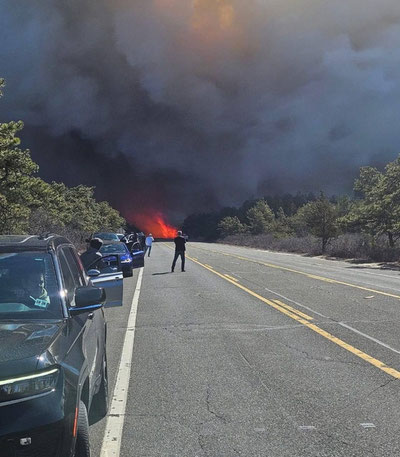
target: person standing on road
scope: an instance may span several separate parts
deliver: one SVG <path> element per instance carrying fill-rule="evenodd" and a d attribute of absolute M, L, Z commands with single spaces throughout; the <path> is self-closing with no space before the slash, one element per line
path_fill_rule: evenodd
<path fill-rule="evenodd" d="M 186 249 L 185 244 L 186 244 L 186 240 L 182 235 L 182 231 L 177 232 L 178 236 L 174 239 L 175 247 L 175 253 L 172 265 L 171 272 L 174 272 L 176 262 L 179 256 L 181 257 L 181 271 L 184 272 L 185 270 L 185 253 Z"/>
<path fill-rule="evenodd" d="M 84 267 L 86 271 L 90 270 L 91 268 L 95 268 L 100 260 L 102 259 L 102 255 L 99 251 L 103 244 L 102 240 L 99 238 L 92 238 L 89 243 L 88 249 L 80 255 L 80 258 Z"/>
<path fill-rule="evenodd" d="M 151 233 L 149 233 L 145 240 L 145 255 L 148 250 L 148 257 L 150 257 L 151 250 L 152 248 L 152 244 L 154 240 L 154 239 Z"/>

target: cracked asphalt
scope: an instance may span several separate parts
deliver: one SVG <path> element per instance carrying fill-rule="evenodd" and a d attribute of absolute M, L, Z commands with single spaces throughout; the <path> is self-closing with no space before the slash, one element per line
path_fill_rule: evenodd
<path fill-rule="evenodd" d="M 169 273 L 173 255 L 168 243 L 155 243 L 150 257 L 146 262 L 138 310 L 132 367 L 121 450 L 122 457 L 251 457 L 360 456 L 388 457 L 400 455 L 400 436 L 399 379 L 382 370 L 383 366 L 400 371 L 400 272 L 358 266 L 349 263 L 214 244 L 188 243 L 188 255 L 196 261 L 187 260 L 185 274 L 178 270 L 180 260 L 174 273 Z M 108 309 L 110 382 L 114 384 L 123 340 L 123 331 L 137 278 L 125 280 L 124 307 Z M 105 420 L 92 426 L 93 456 L 99 456 Z M 293 308 L 294 312 L 274 307 L 256 297 L 260 296 L 276 305 L 275 299 Z M 322 331 L 318 334 L 303 323 L 310 322 Z M 297 317 L 296 310 L 306 314 L 310 320 Z M 335 337 L 334 341 L 327 339 L 325 333 Z M 356 356 L 353 349 L 367 356 Z"/>

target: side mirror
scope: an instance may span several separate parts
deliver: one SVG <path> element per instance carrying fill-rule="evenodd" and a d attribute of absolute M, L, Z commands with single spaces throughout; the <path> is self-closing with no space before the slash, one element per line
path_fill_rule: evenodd
<path fill-rule="evenodd" d="M 96 277 L 100 275 L 100 271 L 96 269 L 91 269 L 87 271 L 88 276 L 91 277 Z"/>
<path fill-rule="evenodd" d="M 75 294 L 75 306 L 69 308 L 71 315 L 75 315 L 94 311 L 102 307 L 106 299 L 106 294 L 104 289 L 99 287 L 83 286 L 76 289 Z"/>

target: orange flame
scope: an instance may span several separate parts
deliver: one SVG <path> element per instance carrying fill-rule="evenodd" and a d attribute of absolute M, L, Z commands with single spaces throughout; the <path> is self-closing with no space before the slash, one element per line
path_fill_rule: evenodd
<path fill-rule="evenodd" d="M 144 213 L 132 215 L 132 222 L 139 228 L 144 231 L 146 235 L 150 233 L 152 234 L 154 238 L 175 238 L 177 235 L 177 228 L 166 222 L 163 214 L 158 212 L 159 213 L 149 214 Z"/>

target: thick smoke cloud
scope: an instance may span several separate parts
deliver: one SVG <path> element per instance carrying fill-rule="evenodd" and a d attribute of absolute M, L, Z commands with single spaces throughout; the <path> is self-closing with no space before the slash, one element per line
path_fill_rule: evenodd
<path fill-rule="evenodd" d="M 66 178 L 74 184 L 83 180 L 97 185 L 102 196 L 111 198 L 125 213 L 149 206 L 166 211 L 172 216 L 223 205 L 239 203 L 251 195 L 302 190 L 341 192 L 350 190 L 359 165 L 386 163 L 399 153 L 400 83 L 400 4 L 395 0 L 368 0 L 331 1 L 307 0 L 84 0 L 79 2 L 51 0 L 0 0 L 0 75 L 6 77 L 8 84 L 6 95 L 0 104 L 1 120 L 22 118 L 27 126 L 26 141 L 48 177 Z"/>

